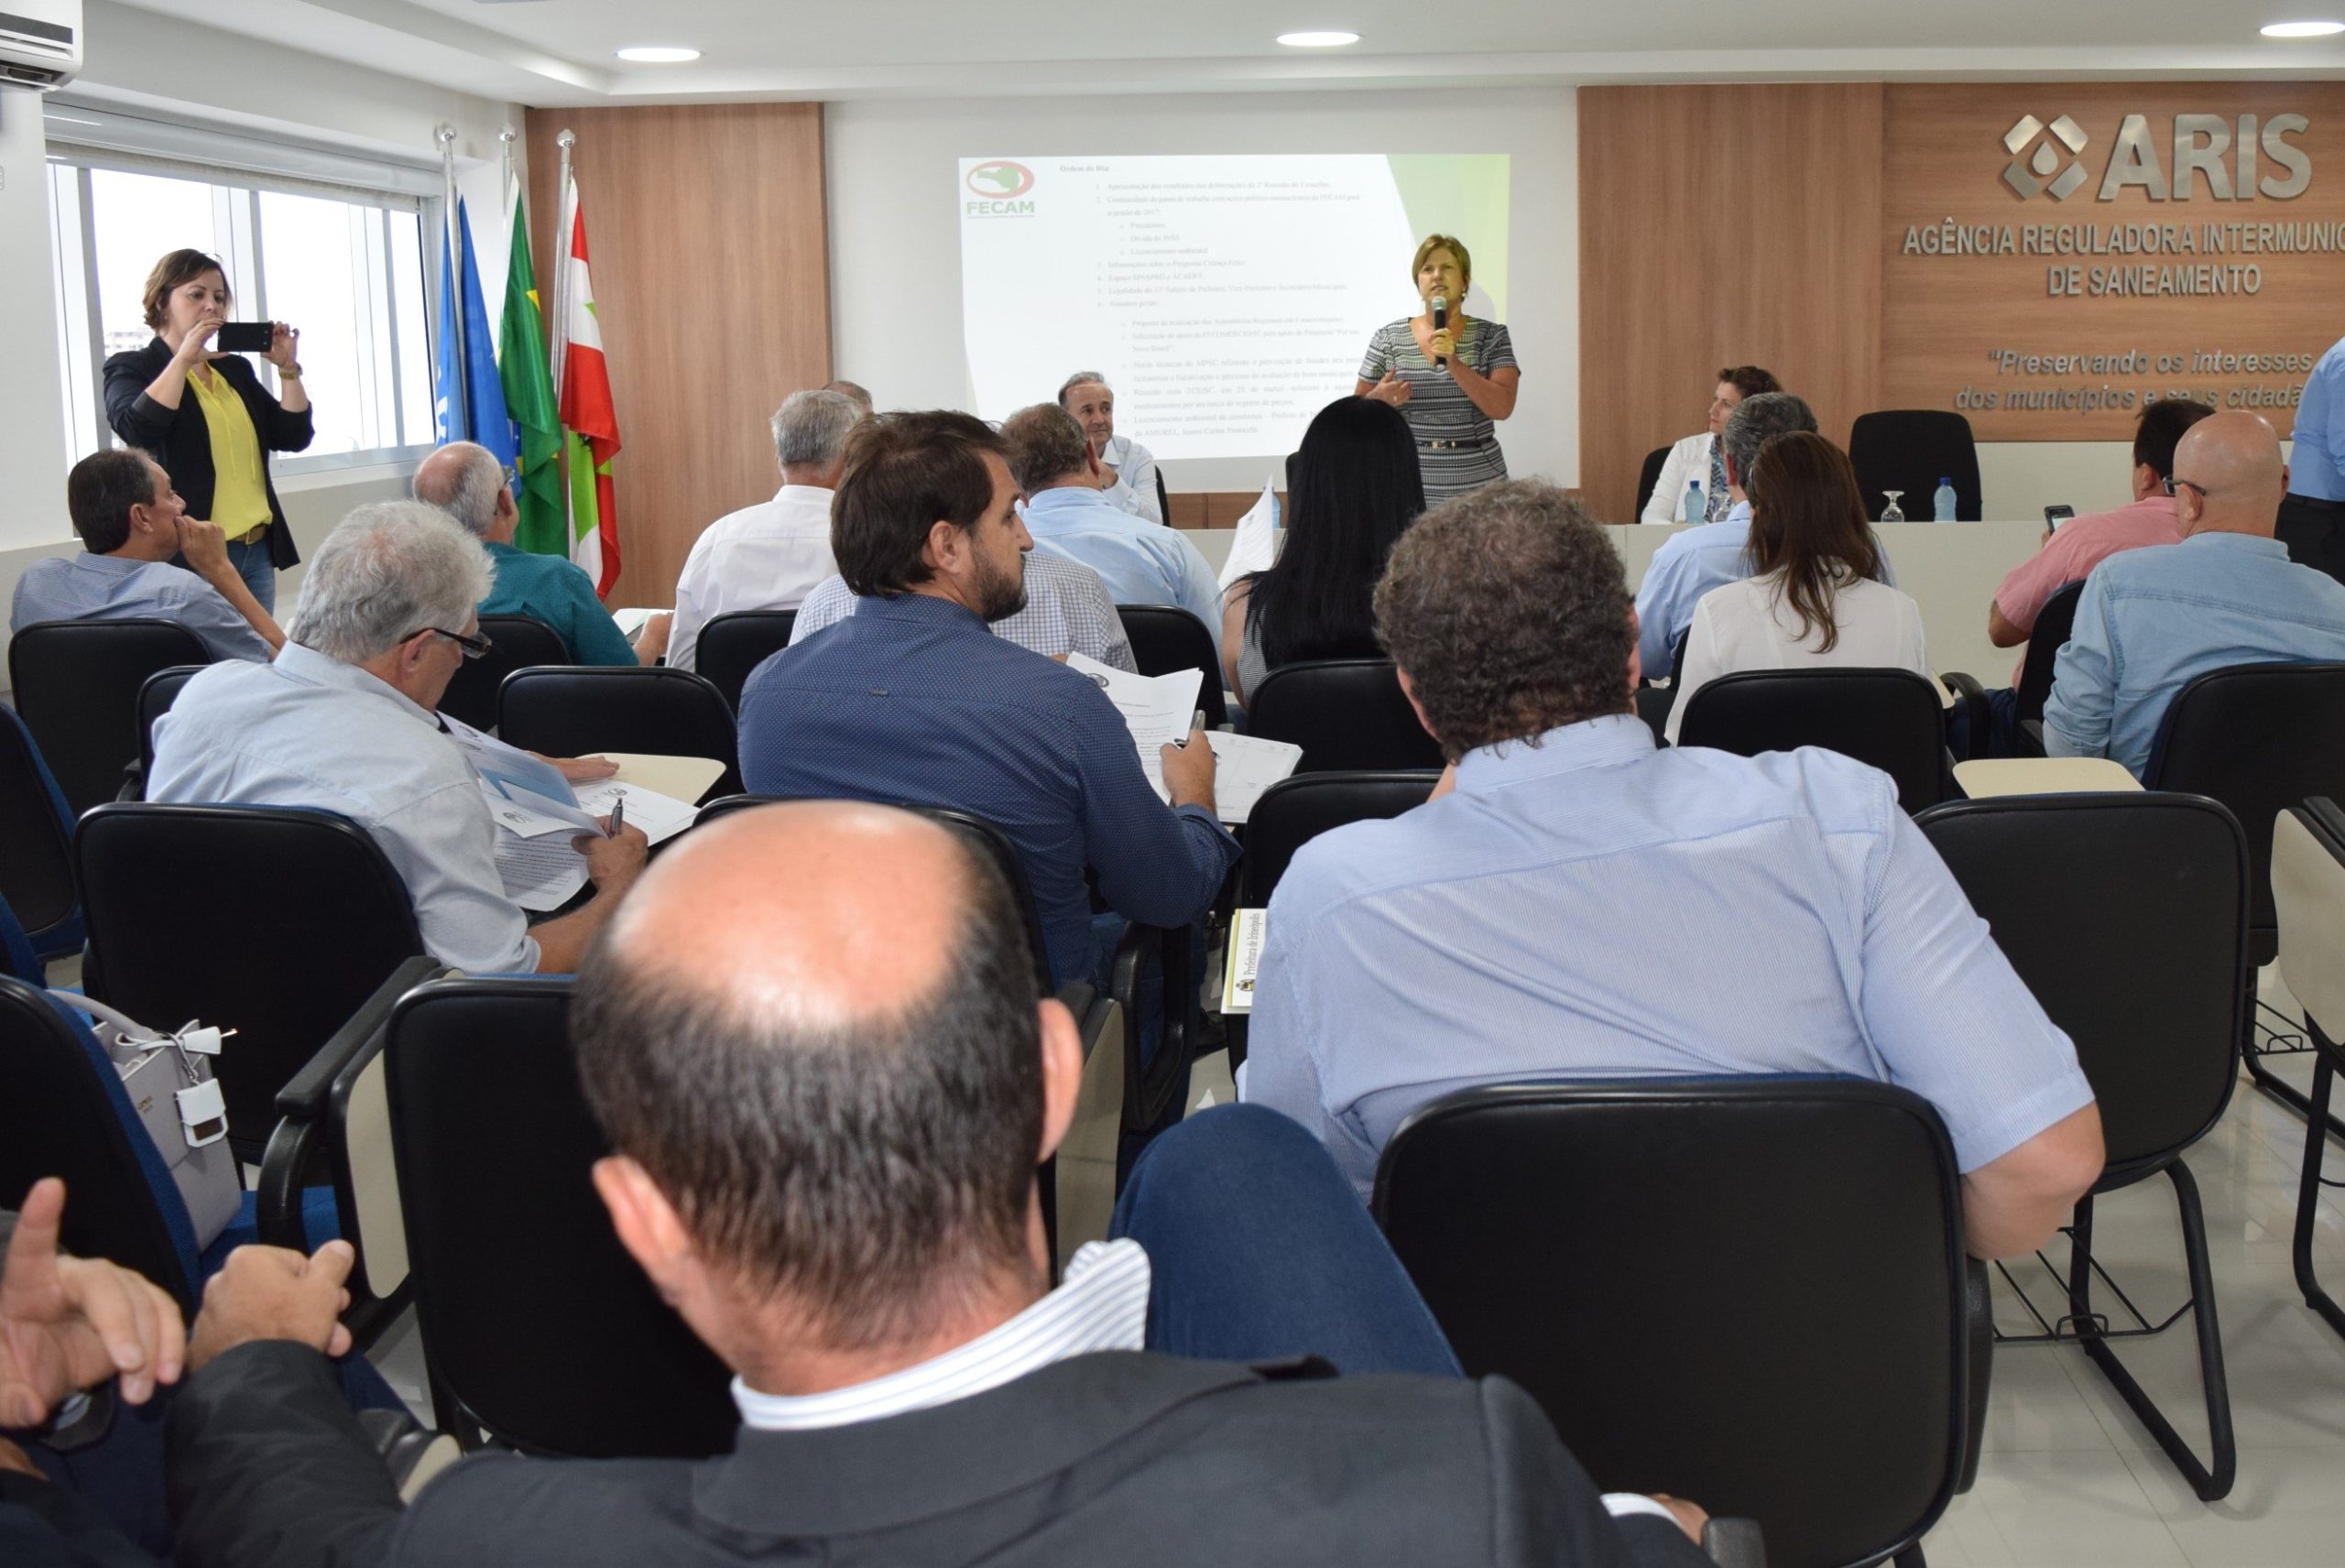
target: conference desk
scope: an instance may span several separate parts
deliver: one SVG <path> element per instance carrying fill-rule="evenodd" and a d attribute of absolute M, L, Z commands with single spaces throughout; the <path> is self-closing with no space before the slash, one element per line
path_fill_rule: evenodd
<path fill-rule="evenodd" d="M 1930 661 L 1937 671 L 1963 670 L 1990 688 L 2007 683 L 2022 649 L 1996 649 L 1986 637 L 1987 612 L 1995 589 L 2010 569 L 2034 552 L 2044 537 L 2041 519 L 1943 524 L 1924 521 L 1876 526 L 1893 564 L 1899 587 L 1915 599 L 1923 614 Z M 1622 556 L 1632 592 L 1640 583 L 1653 555 L 1683 525 L 1604 526 Z M 1227 557 L 1235 529 L 1183 530 L 1217 572 Z"/>

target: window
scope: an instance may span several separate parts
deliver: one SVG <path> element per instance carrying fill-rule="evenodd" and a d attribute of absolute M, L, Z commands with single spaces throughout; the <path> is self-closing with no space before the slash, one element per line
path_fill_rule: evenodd
<path fill-rule="evenodd" d="M 434 440 L 421 201 L 411 195 L 267 189 L 224 170 L 112 167 L 54 152 L 49 169 L 63 405 L 75 460 L 111 442 L 104 412 L 103 364 L 111 354 L 143 345 L 154 335 L 144 321 L 141 296 L 154 261 L 176 247 L 200 248 L 222 259 L 234 299 L 234 320 L 281 320 L 301 330 L 300 356 L 314 416 L 315 438 L 306 452 L 276 460 L 281 473 L 409 456 Z M 263 383 L 276 390 L 274 371 L 262 365 Z"/>

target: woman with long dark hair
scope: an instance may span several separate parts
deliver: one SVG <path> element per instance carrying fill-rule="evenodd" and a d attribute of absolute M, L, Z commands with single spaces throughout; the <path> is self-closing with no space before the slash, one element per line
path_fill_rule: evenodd
<path fill-rule="evenodd" d="M 1673 744 L 1696 691 L 1718 676 L 1741 670 L 1820 667 L 1905 668 L 1930 678 L 1920 609 L 1913 598 L 1883 583 L 1881 547 L 1871 529 L 1849 459 L 1836 445 L 1817 434 L 1801 432 L 1780 436 L 1764 445 L 1744 486 L 1752 506 L 1745 579 L 1713 590 L 1698 601 L 1685 643 L 1680 687 L 1664 732 Z"/>
<path fill-rule="evenodd" d="M 1340 398 L 1315 415 L 1304 436 L 1292 471 L 1284 545 L 1274 565 L 1234 583 L 1226 597 L 1222 642 L 1225 673 L 1241 702 L 1273 668 L 1304 659 L 1380 656 L 1370 599 L 1393 544 L 1426 506 L 1414 439 L 1404 417 L 1387 403 L 1358 396 Z"/>

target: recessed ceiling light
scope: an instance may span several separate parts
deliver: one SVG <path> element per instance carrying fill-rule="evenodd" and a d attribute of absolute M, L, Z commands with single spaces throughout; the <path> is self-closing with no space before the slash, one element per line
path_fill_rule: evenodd
<path fill-rule="evenodd" d="M 2278 38 L 2299 38 L 2329 36 L 2345 32 L 2345 22 L 2334 20 L 2306 20 L 2302 21 L 2276 22 L 2265 25 L 2259 29 L 2263 36 Z"/>
<path fill-rule="evenodd" d="M 1297 31 L 1278 35 L 1276 41 L 1281 45 L 1298 48 L 1325 48 L 1347 45 L 1359 41 L 1359 35 L 1354 32 L 1336 30 Z"/>
<path fill-rule="evenodd" d="M 616 54 L 622 60 L 640 63 L 680 63 L 697 60 L 702 53 L 698 49 L 677 47 L 632 47 L 618 49 Z"/>

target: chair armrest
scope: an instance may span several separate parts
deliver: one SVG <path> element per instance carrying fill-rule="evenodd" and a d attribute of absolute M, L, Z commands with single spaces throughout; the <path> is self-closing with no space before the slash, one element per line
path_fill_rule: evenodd
<path fill-rule="evenodd" d="M 143 802 L 143 769 L 139 762 L 134 759 L 124 766 L 124 780 L 115 799 L 120 802 Z"/>
<path fill-rule="evenodd" d="M 2044 725 L 2041 720 L 2026 720 L 2020 723 L 2015 748 L 2017 755 L 2023 757 L 2044 757 L 2048 755 L 2045 747 Z"/>
<path fill-rule="evenodd" d="M 1766 1555 L 1761 1527 L 1755 1519 L 1737 1517 L 1713 1517 L 1706 1523 L 1701 1542 L 1702 1551 L 1720 1568 L 1765 1568 Z"/>
<path fill-rule="evenodd" d="M 1988 693 L 1980 681 L 1965 671 L 1941 672 L 1938 679 L 1943 687 L 1956 695 L 1955 710 L 1964 713 L 1967 733 L 1966 758 L 1982 756 L 1991 721 L 1991 707 Z"/>
<path fill-rule="evenodd" d="M 1110 978 L 1110 995 L 1121 1006 L 1125 1022 L 1124 1125 L 1127 1131 L 1140 1133 L 1155 1125 L 1186 1073 L 1191 1041 L 1189 1018 L 1195 1004 L 1190 973 L 1190 928 L 1163 928 L 1132 924 L 1128 926 L 1115 953 Z M 1153 1063 L 1143 1072 L 1142 1047 L 1147 1019 L 1139 1003 L 1150 953 L 1155 953 L 1161 976 L 1160 1038 Z"/>
<path fill-rule="evenodd" d="M 1994 1336 L 1992 1297 L 1987 1265 L 1977 1258 L 1966 1258 L 1964 1292 L 1968 1352 L 1965 1433 L 1966 1448 L 1956 1489 L 1958 1493 L 1971 1490 L 1979 1471 L 1991 1388 Z"/>

